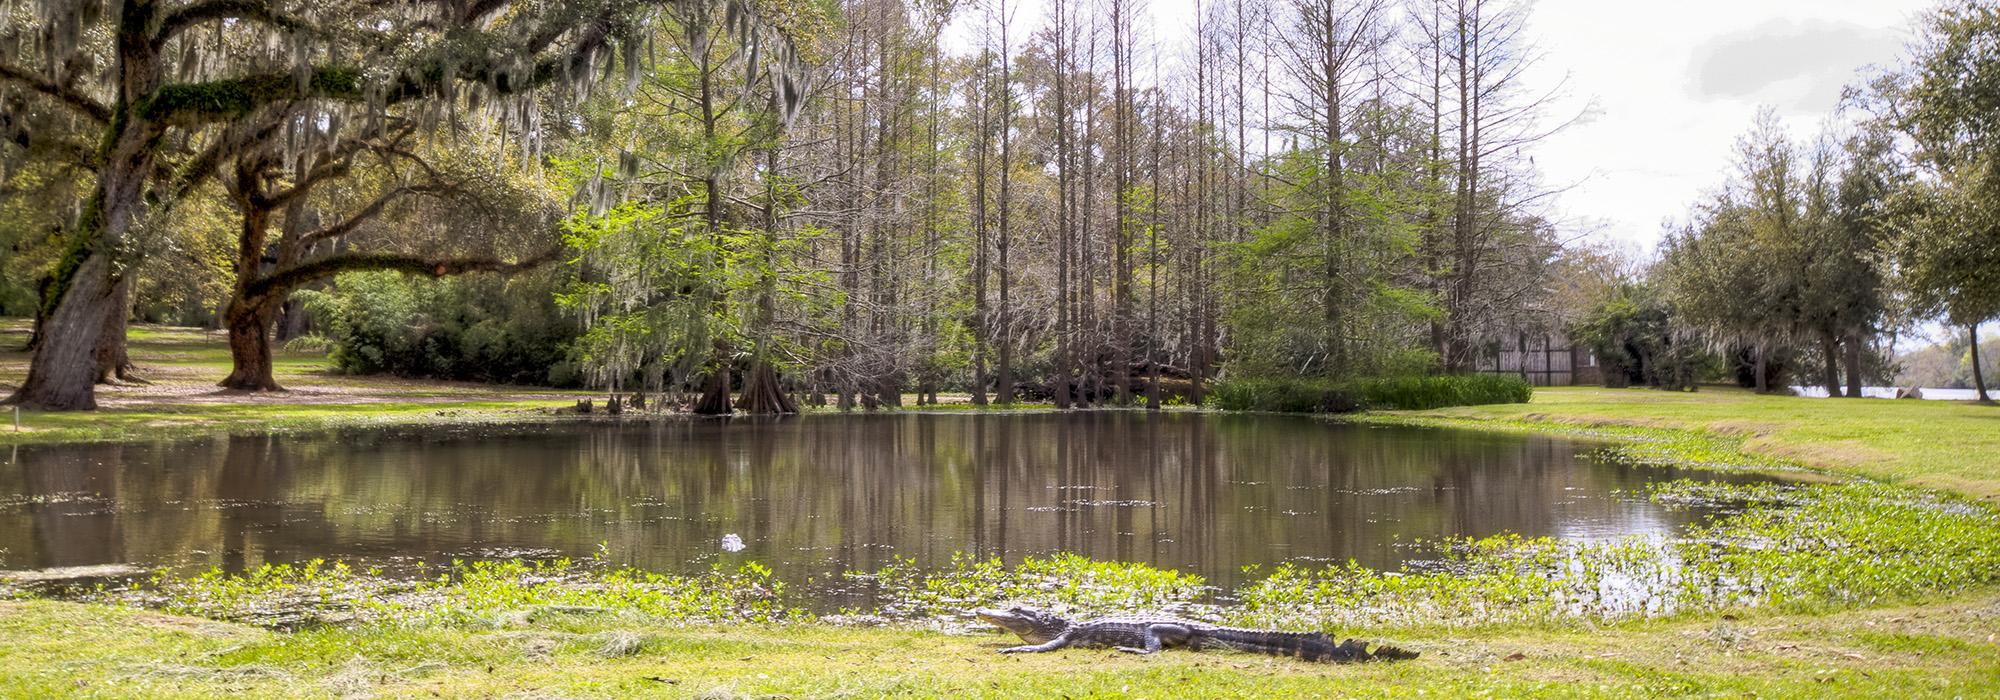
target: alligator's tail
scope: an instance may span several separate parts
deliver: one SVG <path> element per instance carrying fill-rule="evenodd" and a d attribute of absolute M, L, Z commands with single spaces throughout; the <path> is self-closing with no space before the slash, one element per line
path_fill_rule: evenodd
<path fill-rule="evenodd" d="M 1208 645 L 1252 652 L 1297 657 L 1305 660 L 1350 663 L 1374 661 L 1407 660 L 1417 658 L 1418 653 L 1386 645 L 1379 646 L 1372 650 L 1363 642 L 1351 638 L 1337 644 L 1329 636 L 1319 633 L 1270 632 L 1223 628 L 1213 631 Z"/>

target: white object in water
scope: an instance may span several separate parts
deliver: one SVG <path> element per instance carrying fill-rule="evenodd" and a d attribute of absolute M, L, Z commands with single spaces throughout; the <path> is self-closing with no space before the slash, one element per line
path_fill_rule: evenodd
<path fill-rule="evenodd" d="M 721 542 L 722 549 L 728 552 L 739 552 L 747 548 L 744 542 L 736 533 L 730 533 L 722 537 Z"/>

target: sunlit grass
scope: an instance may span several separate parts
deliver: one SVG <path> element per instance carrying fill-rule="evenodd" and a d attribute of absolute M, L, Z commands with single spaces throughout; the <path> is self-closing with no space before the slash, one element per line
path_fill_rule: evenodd
<path fill-rule="evenodd" d="M 1390 420 L 1414 420 L 1425 424 L 1470 427 L 1511 424 L 1533 430 L 1585 430 L 1624 438 L 1630 430 L 1664 429 L 1699 436 L 1754 459 L 1785 461 L 1838 473 L 1855 475 L 1907 485 L 1952 491 L 1987 500 L 2000 500 L 2000 407 L 1966 402 L 1875 399 L 1822 399 L 1760 395 L 1734 388 L 1708 387 L 1693 393 L 1578 387 L 1537 388 L 1531 403 L 1453 408 L 1393 415 Z"/>

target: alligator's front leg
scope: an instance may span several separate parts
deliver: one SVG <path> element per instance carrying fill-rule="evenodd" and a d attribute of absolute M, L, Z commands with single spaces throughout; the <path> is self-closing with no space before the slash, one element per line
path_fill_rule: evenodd
<path fill-rule="evenodd" d="M 1036 653 L 1053 651 L 1063 648 L 1071 643 L 1071 632 L 1066 632 L 1043 644 L 1018 646 L 1001 649 L 999 653 L 1007 654 L 1020 653 Z"/>
<path fill-rule="evenodd" d="M 1161 651 L 1167 641 L 1171 640 L 1177 643 L 1184 643 L 1192 634 L 1192 630 L 1182 625 L 1170 624 L 1152 624 L 1147 626 L 1143 633 L 1144 647 L 1116 647 L 1120 651 L 1138 654 L 1152 654 Z"/>

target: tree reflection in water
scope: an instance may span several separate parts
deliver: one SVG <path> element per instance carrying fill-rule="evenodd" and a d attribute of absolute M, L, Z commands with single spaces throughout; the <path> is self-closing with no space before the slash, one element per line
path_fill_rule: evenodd
<path fill-rule="evenodd" d="M 892 414 L 359 430 L 138 444 L 20 447 L 0 472 L 0 565 L 17 569 L 121 562 L 234 570 L 319 557 L 388 567 L 484 556 L 591 555 L 604 542 L 615 562 L 660 571 L 689 571 L 754 559 L 792 578 L 874 569 L 901 555 L 922 563 L 947 561 L 954 552 L 1008 558 L 1063 551 L 1197 572 L 1219 585 L 1234 585 L 1247 565 L 1354 560 L 1386 568 L 1421 554 L 1394 544 L 1414 538 L 1514 533 L 1594 539 L 1637 533 L 1665 535 L 1704 512 L 1670 512 L 1628 494 L 1650 481 L 1701 475 L 1597 463 L 1578 455 L 1590 446 L 1549 438 L 1428 429 L 1360 427 L 1292 417 L 1101 411 L 999 415 Z M 740 533 L 748 548 L 731 554 L 718 545 L 728 533 Z"/>

